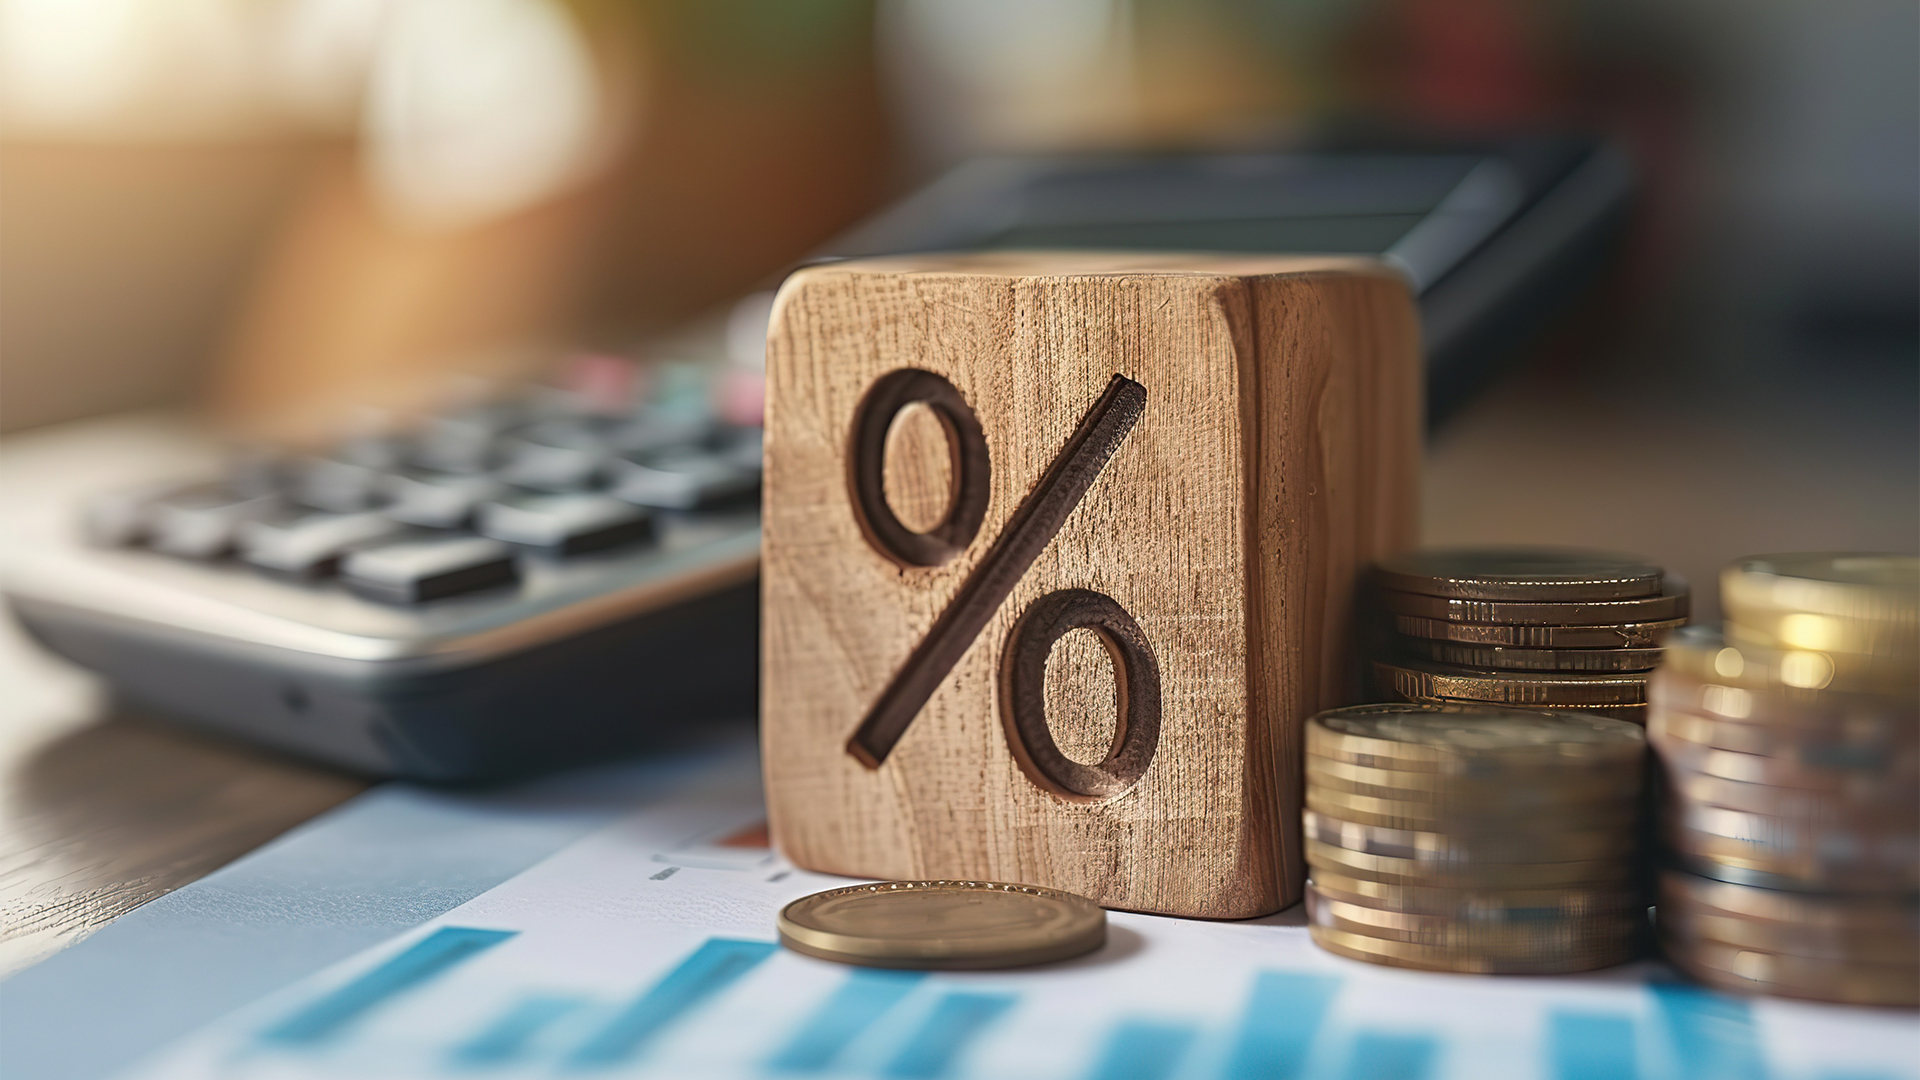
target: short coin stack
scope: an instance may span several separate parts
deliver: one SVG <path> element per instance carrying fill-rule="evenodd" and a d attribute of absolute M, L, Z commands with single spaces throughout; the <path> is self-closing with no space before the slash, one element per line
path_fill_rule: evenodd
<path fill-rule="evenodd" d="M 1657 566 L 1628 556 L 1555 549 L 1425 550 L 1389 559 L 1377 567 L 1378 602 L 1386 623 L 1373 673 L 1384 695 L 1418 702 L 1468 702 L 1591 712 L 1643 723 L 1647 673 L 1660 662 L 1659 640 L 1686 621 L 1689 592 Z"/>
<path fill-rule="evenodd" d="M 1671 864 L 1661 875 L 1658 922 L 1667 954 L 1682 970 L 1721 988 L 1868 1004 L 1920 1006 L 1920 682 L 1920 561 L 1902 556 L 1769 556 L 1735 563 L 1722 578 L 1727 634 L 1691 627 L 1670 639 L 1667 660 L 1653 678 L 1648 735 L 1663 768 L 1666 788 L 1661 827 Z"/>
<path fill-rule="evenodd" d="M 1475 973 L 1552 974 L 1609 966 L 1632 958 L 1643 946 L 1647 925 L 1637 830 L 1645 757 L 1645 734 L 1634 724 L 1601 716 L 1527 711 L 1497 707 L 1382 704 L 1335 710 L 1315 716 L 1307 726 L 1305 842 L 1310 881 L 1306 890 L 1312 937 L 1321 947 L 1344 956 L 1400 967 Z"/>

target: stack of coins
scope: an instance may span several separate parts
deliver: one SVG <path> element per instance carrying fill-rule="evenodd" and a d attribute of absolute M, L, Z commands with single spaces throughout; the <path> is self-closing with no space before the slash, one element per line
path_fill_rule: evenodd
<path fill-rule="evenodd" d="M 1426 550 L 1390 559 L 1376 568 L 1379 602 L 1387 627 L 1377 647 L 1373 673 L 1383 696 L 1418 702 L 1468 702 L 1591 712 L 1643 723 L 1648 672 L 1660 662 L 1660 639 L 1684 623 L 1688 610 L 1688 589 L 1656 565 L 1631 557 L 1594 552 L 1544 549 Z"/>
<path fill-rule="evenodd" d="M 1645 756 L 1645 734 L 1634 724 L 1599 716 L 1472 706 L 1381 704 L 1335 710 L 1315 716 L 1307 726 L 1305 845 L 1310 878 L 1307 894 L 1311 936 L 1321 947 L 1344 956 L 1394 966 L 1456 972 L 1546 974 L 1593 969 L 1629 960 L 1643 947 L 1647 926 L 1637 830 Z"/>
<path fill-rule="evenodd" d="M 1692 627 L 1669 639 L 1667 660 L 1653 678 L 1648 734 L 1662 767 L 1666 789 L 1660 830 L 1669 848 L 1669 866 L 1661 875 L 1658 919 L 1663 943 L 1673 963 L 1706 983 L 1729 989 L 1868 1004 L 1920 1006 L 1920 638 L 1920 559 L 1818 555 L 1769 557 L 1738 562 L 1722 577 L 1727 633 Z"/>

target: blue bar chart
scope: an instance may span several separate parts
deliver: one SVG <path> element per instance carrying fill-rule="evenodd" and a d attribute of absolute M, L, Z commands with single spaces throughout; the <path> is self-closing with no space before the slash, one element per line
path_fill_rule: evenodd
<path fill-rule="evenodd" d="M 1009 1035 L 1047 992 L 1013 975 L 957 976 L 923 972 L 827 967 L 783 953 L 774 942 L 715 936 L 680 946 L 622 997 L 507 985 L 485 999 L 459 997 L 464 971 L 516 937 L 516 931 L 442 926 L 254 1029 L 253 1052 L 311 1064 L 319 1075 L 352 1074 L 343 1062 L 329 1073 L 326 1056 L 372 1036 L 387 1012 L 446 1016 L 444 1033 L 418 1057 L 427 1066 L 396 1070 L 396 1075 L 633 1075 L 689 1075 L 689 1044 L 737 1077 L 857 1076 L 909 1080 L 1011 1075 L 1005 1065 L 1056 1031 L 1053 1025 Z M 1238 1006 L 1187 1016 L 1115 1011 L 1070 1028 L 1079 1065 L 1032 1073 L 1076 1080 L 1430 1080 L 1478 1074 L 1460 1049 L 1461 1033 L 1368 1003 L 1341 1010 L 1366 982 L 1319 972 L 1250 968 L 1228 989 Z M 1513 1074 L 1559 1080 L 1775 1080 L 1749 1002 L 1685 984 L 1624 984 L 1584 1005 L 1542 1005 L 1518 1046 L 1533 1046 L 1534 1059 Z M 738 1003 L 764 971 L 758 1002 L 787 1002 L 774 1022 Z M 487 1000 L 471 1017 L 421 1003 L 436 992 L 452 1003 Z M 1813 1075 L 1868 1080 L 1896 1074 L 1856 1070 Z M 404 1054 L 361 1046 L 362 1060 L 396 1060 Z M 1487 983 L 1460 982 L 1468 995 Z"/>

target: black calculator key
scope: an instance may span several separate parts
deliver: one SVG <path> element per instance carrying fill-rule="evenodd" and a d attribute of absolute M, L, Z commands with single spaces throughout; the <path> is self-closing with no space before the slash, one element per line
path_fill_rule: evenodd
<path fill-rule="evenodd" d="M 526 429 L 507 441 L 504 463 L 500 472 L 502 479 L 519 486 L 549 491 L 576 491 L 591 488 L 599 482 L 603 469 L 616 450 L 609 440 L 606 422 L 591 418 L 570 418 L 543 422 Z"/>
<path fill-rule="evenodd" d="M 213 558 L 225 555 L 233 550 L 237 529 L 244 522 L 267 518 L 284 508 L 279 499 L 271 496 L 248 496 L 235 494 L 223 485 L 211 484 L 188 489 L 155 501 L 147 514 L 147 545 L 158 552 L 189 558 Z"/>
<path fill-rule="evenodd" d="M 341 565 L 341 581 L 349 590 L 369 598 L 392 603 L 413 603 L 432 600 L 512 582 L 518 578 L 511 547 L 499 541 L 463 533 L 408 537 L 355 549 L 345 556 Z"/>
<path fill-rule="evenodd" d="M 378 512 L 364 511 L 355 513 L 305 513 L 243 522 L 236 528 L 236 545 L 243 560 L 259 569 L 300 578 L 315 578 L 334 572 L 344 554 L 354 546 L 393 535 L 405 527 Z"/>
<path fill-rule="evenodd" d="M 616 460 L 610 468 L 612 482 L 608 493 L 634 504 L 658 509 L 687 511 L 714 508 L 747 500 L 760 489 L 760 472 L 757 460 L 751 470 L 722 454 L 688 448 Z"/>
<path fill-rule="evenodd" d="M 310 458 L 297 466 L 291 493 L 296 502 L 318 509 L 339 512 L 352 512 L 371 508 L 379 503 L 387 472 L 381 468 L 340 458 Z"/>
<path fill-rule="evenodd" d="M 382 484 L 386 502 L 382 512 L 393 519 L 415 525 L 439 528 L 457 528 L 468 523 L 479 505 L 502 496 L 509 490 L 505 483 L 484 473 L 415 472 L 387 476 Z"/>
<path fill-rule="evenodd" d="M 503 403 L 468 409 L 427 419 L 416 437 L 413 458 L 415 463 L 428 469 L 454 473 L 480 473 L 499 465 L 502 436 L 525 420 L 525 409 Z"/>
<path fill-rule="evenodd" d="M 646 509 L 604 495 L 580 493 L 523 495 L 486 504 L 477 511 L 477 530 L 485 536 L 553 554 L 568 555 L 648 540 L 652 535 L 652 517 Z"/>
<path fill-rule="evenodd" d="M 607 438 L 615 450 L 626 455 L 645 455 L 670 449 L 702 445 L 712 439 L 714 424 L 707 416 L 644 411 L 627 418 L 609 431 Z"/>

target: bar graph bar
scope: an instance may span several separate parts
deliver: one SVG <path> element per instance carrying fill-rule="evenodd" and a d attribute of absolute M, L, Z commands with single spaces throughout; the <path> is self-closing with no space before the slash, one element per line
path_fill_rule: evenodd
<path fill-rule="evenodd" d="M 377 967 L 314 1002 L 261 1034 L 264 1041 L 288 1045 L 311 1044 L 328 1039 L 356 1020 L 390 1000 L 435 978 L 474 956 L 514 936 L 516 932 L 462 927 L 442 927 Z"/>
<path fill-rule="evenodd" d="M 1649 987 L 1665 1024 L 1681 1074 L 1692 1080 L 1765 1080 L 1767 1071 L 1754 1028 L 1750 1008 L 1747 1001 L 1691 986 L 1657 983 Z"/>
<path fill-rule="evenodd" d="M 1425 1080 L 1433 1074 L 1438 1043 L 1434 1038 L 1422 1035 L 1392 1034 L 1363 1031 L 1356 1036 L 1344 1073 L 1345 1080 Z"/>
<path fill-rule="evenodd" d="M 1549 1014 L 1547 1038 L 1548 1065 L 1553 1080 L 1637 1080 L 1640 1076 L 1637 1028 L 1633 1020 L 1623 1015 L 1589 1012 L 1557 1011 Z"/>
<path fill-rule="evenodd" d="M 1172 1076 L 1198 1033 L 1192 1025 L 1141 1020 L 1130 1020 L 1120 1023 L 1108 1038 L 1100 1057 L 1088 1075 L 1088 1080 L 1164 1080 Z"/>
<path fill-rule="evenodd" d="M 1301 1076 L 1325 1015 L 1341 982 L 1335 977 L 1267 970 L 1257 975 L 1239 1033 L 1224 1074 L 1227 1080 L 1289 1080 Z"/>
<path fill-rule="evenodd" d="M 872 969 L 857 969 L 803 1024 L 790 1041 L 766 1063 L 769 1071 L 801 1074 L 824 1072 L 848 1045 L 866 1031 L 925 980 L 925 972 Z"/>
<path fill-rule="evenodd" d="M 1018 998 L 1014 994 L 949 992 L 936 1003 L 931 1013 L 881 1072 L 892 1080 L 933 1080 L 950 1074 L 973 1041 L 994 1021 L 1011 1008 Z"/>
<path fill-rule="evenodd" d="M 725 990 L 769 956 L 778 947 L 768 942 L 710 938 L 575 1051 L 569 1062 L 578 1069 L 616 1065 L 636 1055 L 649 1040 L 674 1021 Z"/>
<path fill-rule="evenodd" d="M 456 1067 L 470 1068 L 503 1065 L 524 1056 L 530 1041 L 556 1020 L 582 1006 L 586 1002 L 577 998 L 550 996 L 531 996 L 514 1004 L 471 1040 L 456 1048 L 451 1055 L 451 1063 Z"/>

